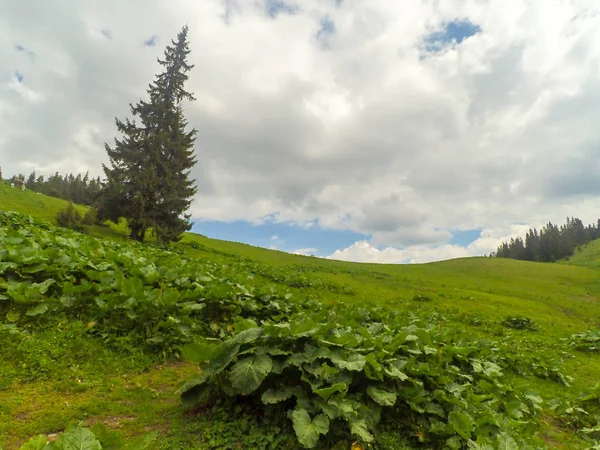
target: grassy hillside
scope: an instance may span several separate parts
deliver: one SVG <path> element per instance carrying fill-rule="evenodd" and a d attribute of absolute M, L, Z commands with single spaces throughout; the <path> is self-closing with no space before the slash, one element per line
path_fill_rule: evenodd
<path fill-rule="evenodd" d="M 17 189 L 4 182 L 0 182 L 0 209 L 7 211 L 16 211 L 25 214 L 29 214 L 41 221 L 48 221 L 56 224 L 56 214 L 67 206 L 68 202 L 58 199 L 33 192 L 29 190 L 23 190 Z M 78 205 L 77 209 L 84 215 L 87 208 Z"/>
<path fill-rule="evenodd" d="M 574 254 L 565 261 L 561 261 L 562 264 L 573 265 L 587 267 L 596 269 L 600 268 L 600 239 L 589 242 L 589 243 L 576 249 Z"/>
<path fill-rule="evenodd" d="M 543 441 L 551 448 L 591 448 L 580 431 L 583 419 L 564 405 L 583 405 L 577 400 L 600 380 L 600 358 L 598 353 L 575 351 L 569 345 L 570 335 L 600 328 L 600 246 L 592 242 L 563 264 L 543 264 L 493 258 L 470 258 L 420 265 L 383 265 L 348 263 L 294 255 L 209 238 L 189 233 L 175 246 L 176 254 L 151 256 L 158 262 L 184 260 L 238 283 L 251 283 L 253 289 L 271 289 L 277 293 L 289 292 L 295 297 L 316 299 L 328 308 L 342 305 L 348 312 L 369 306 L 383 306 L 392 312 L 444 318 L 439 323 L 467 336 L 497 341 L 518 355 L 529 358 L 525 372 L 513 376 L 539 393 L 544 401 L 538 420 Z M 216 406 L 186 412 L 177 401 L 176 390 L 199 370 L 196 365 L 179 361 L 163 351 L 150 351 L 137 341 L 141 331 L 133 337 L 117 327 L 98 336 L 87 332 L 100 324 L 82 314 L 81 320 L 60 321 L 65 311 L 57 309 L 56 317 L 32 316 L 14 321 L 0 317 L 0 344 L 0 401 L 0 442 L 8 449 L 18 448 L 25 439 L 39 433 L 56 433 L 75 420 L 89 425 L 100 422 L 131 437 L 153 430 L 160 434 L 153 448 L 268 448 L 261 439 L 278 433 L 261 420 L 240 409 L 234 413 Z M 27 191 L 20 191 L 0 184 L 0 211 L 14 211 L 28 214 L 41 221 L 54 221 L 54 215 L 67 203 Z M 517 315 L 531 319 L 538 330 L 510 329 L 501 323 L 508 317 Z M 95 227 L 90 232 L 105 239 L 123 238 L 125 229 L 121 227 Z M 22 326 L 23 338 L 17 343 L 8 326 Z M 570 380 L 568 387 L 556 379 Z M 184 320 L 172 311 L 173 320 Z"/>

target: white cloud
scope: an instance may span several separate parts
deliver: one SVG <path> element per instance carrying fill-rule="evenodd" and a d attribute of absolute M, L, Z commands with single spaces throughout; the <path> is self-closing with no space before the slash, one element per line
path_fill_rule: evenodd
<path fill-rule="evenodd" d="M 297 249 L 290 252 L 290 253 L 300 255 L 304 255 L 306 256 L 313 255 L 318 252 L 316 248 L 300 248 L 302 249 Z"/>
<path fill-rule="evenodd" d="M 376 263 L 424 263 L 466 257 L 488 255 L 496 250 L 500 243 L 519 236 L 523 237 L 530 227 L 529 225 L 513 225 L 507 228 L 485 229 L 481 231 L 480 237 L 473 242 L 466 246 L 452 244 L 436 245 L 415 245 L 401 249 L 390 247 L 379 249 L 367 241 L 359 241 L 344 249 L 336 251 L 326 258 L 331 259 L 357 262 Z"/>
<path fill-rule="evenodd" d="M 448 244 L 436 247 L 422 246 L 415 246 L 404 249 L 399 249 L 392 247 L 387 247 L 380 250 L 373 246 L 368 241 L 359 241 L 342 250 L 337 250 L 331 255 L 326 258 L 331 259 L 357 262 L 378 263 L 420 263 L 453 258 L 468 256 L 467 250 L 462 247 Z"/>
<path fill-rule="evenodd" d="M 370 237 L 371 245 L 405 249 L 402 253 L 360 250 L 380 259 L 424 259 L 460 255 L 460 251 L 447 243 L 452 229 L 507 228 L 514 223 L 562 222 L 568 214 L 593 222 L 600 211 L 597 118 L 600 114 L 600 6 L 594 1 L 533 2 L 453 1 L 438 2 L 342 1 L 303 0 L 296 15 L 282 12 L 274 19 L 267 14 L 264 2 L 252 0 L 225 2 L 217 0 L 131 3 L 112 0 L 97 2 L 68 0 L 55 4 L 28 1 L 6 2 L 0 22 L 0 59 L 0 163 L 4 174 L 23 172 L 85 171 L 98 176 L 106 159 L 103 145 L 115 136 L 114 117 L 126 118 L 129 102 L 137 101 L 159 68 L 155 60 L 184 23 L 189 23 L 193 69 L 188 85 L 199 101 L 186 106 L 189 123 L 199 129 L 196 150 L 199 162 L 193 173 L 200 190 L 191 208 L 196 219 L 265 221 L 265 216 L 302 225 L 354 230 Z M 466 18 L 481 27 L 481 33 L 435 55 L 422 59 L 423 37 L 454 18 Z M 325 16 L 333 21 L 335 30 L 325 45 L 316 38 Z M 156 34 L 157 46 L 145 47 L 144 41 Z M 24 75 L 21 84 L 14 81 L 16 71 Z"/>

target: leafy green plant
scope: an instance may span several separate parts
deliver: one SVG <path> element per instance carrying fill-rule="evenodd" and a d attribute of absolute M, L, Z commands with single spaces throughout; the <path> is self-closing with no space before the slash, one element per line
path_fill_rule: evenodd
<path fill-rule="evenodd" d="M 573 401 L 557 401 L 550 405 L 555 412 L 556 416 L 560 421 L 564 427 L 573 429 L 578 431 L 586 440 L 594 445 L 592 448 L 596 448 L 600 443 L 600 382 L 591 389 L 581 394 L 577 400 Z"/>
<path fill-rule="evenodd" d="M 588 330 L 588 331 L 579 333 L 572 335 L 569 339 L 569 343 L 570 347 L 576 350 L 582 351 L 595 352 L 600 352 L 600 330 Z"/>
<path fill-rule="evenodd" d="M 210 406 L 188 411 L 189 416 L 197 414 L 211 425 L 204 432 L 202 438 L 202 448 L 218 450 L 237 450 L 241 448 L 254 448 L 267 450 L 292 449 L 300 448 L 295 438 L 293 429 L 286 419 L 275 411 L 270 414 L 260 410 L 260 405 L 239 404 L 229 398 L 213 399 Z"/>
<path fill-rule="evenodd" d="M 81 215 L 74 207 L 73 203 L 71 201 L 66 207 L 58 212 L 56 216 L 56 219 L 59 226 L 79 231 L 82 231 L 84 228 Z"/>
<path fill-rule="evenodd" d="M 124 438 L 117 434 L 109 431 L 102 424 L 97 424 L 91 429 L 85 428 L 80 424 L 68 426 L 66 430 L 58 435 L 55 440 L 50 441 L 46 435 L 39 435 L 32 438 L 20 447 L 20 450 L 101 450 L 105 449 L 118 450 L 143 450 L 148 448 L 157 435 L 154 432 L 130 442 L 126 442 Z"/>
<path fill-rule="evenodd" d="M 228 337 L 232 331 L 231 325 L 236 319 L 251 318 L 259 320 L 276 315 L 285 316 L 319 302 L 302 298 L 293 299 L 288 291 L 274 285 L 248 278 L 247 273 L 234 266 L 199 260 L 189 260 L 174 252 L 130 242 L 103 241 L 46 224 L 36 224 L 29 218 L 17 214 L 0 212 L 0 316 L 11 324 L 39 323 L 49 316 L 63 315 L 90 323 L 87 332 L 125 348 L 141 344 L 168 355 L 177 351 L 177 346 L 190 341 L 196 336 Z"/>
<path fill-rule="evenodd" d="M 538 396 L 512 386 L 502 370 L 499 351 L 483 343 L 468 343 L 459 338 L 449 329 L 415 319 L 410 324 L 398 317 L 386 320 L 371 318 L 368 312 L 339 314 L 321 311 L 284 321 L 265 320 L 261 326 L 247 321 L 236 324 L 237 335 L 223 342 L 207 341 L 185 346 L 182 351 L 185 357 L 201 364 L 202 374 L 182 387 L 181 396 L 185 403 L 193 405 L 216 392 L 252 403 L 261 402 L 266 410 L 274 408 L 287 414 L 293 425 L 297 439 L 306 448 L 316 448 L 323 436 L 340 431 L 364 443 L 375 442 L 382 415 L 401 426 L 405 435 L 419 436 L 418 441 L 436 446 L 445 445 L 458 449 L 472 441 L 494 445 L 499 440 L 519 442 L 517 429 L 536 426 L 532 420 L 543 401 Z"/>
<path fill-rule="evenodd" d="M 93 225 L 101 223 L 100 222 L 98 213 L 98 209 L 94 207 L 90 207 L 84 216 L 82 222 L 83 225 L 89 226 Z"/>
<path fill-rule="evenodd" d="M 536 331 L 538 330 L 538 328 L 531 318 L 520 316 L 507 316 L 502 320 L 501 324 L 506 327 L 509 328 L 521 330 Z"/>

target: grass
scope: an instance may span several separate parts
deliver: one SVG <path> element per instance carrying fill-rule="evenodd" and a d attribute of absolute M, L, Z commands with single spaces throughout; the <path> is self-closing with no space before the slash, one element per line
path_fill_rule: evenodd
<path fill-rule="evenodd" d="M 41 221 L 48 221 L 55 224 L 57 213 L 68 205 L 67 201 L 35 193 L 29 190 L 22 190 L 11 187 L 8 183 L 0 182 L 0 207 L 6 211 L 15 211 L 31 215 Z M 87 208 L 77 205 L 76 208 L 83 216 Z"/>
<path fill-rule="evenodd" d="M 382 265 L 341 262 L 289 254 L 187 233 L 178 247 L 192 257 L 229 261 L 235 260 L 290 268 L 309 277 L 347 287 L 350 294 L 309 288 L 301 290 L 333 303 L 342 298 L 357 305 L 376 304 L 397 308 L 443 312 L 455 326 L 467 329 L 474 335 L 506 340 L 516 349 L 538 356 L 543 360 L 561 359 L 564 363 L 563 374 L 574 378 L 570 389 L 538 378 L 527 381 L 547 398 L 573 399 L 600 379 L 600 359 L 597 355 L 570 351 L 562 340 L 575 333 L 600 328 L 600 241 L 593 242 L 579 250 L 567 261 L 549 264 L 490 258 L 469 258 L 419 265 Z M 155 448 L 173 449 L 244 448 L 254 442 L 256 448 L 267 448 L 261 439 L 270 433 L 242 414 L 219 419 L 217 410 L 185 414 L 174 391 L 198 369 L 182 362 L 168 362 L 140 353 L 125 354 L 108 349 L 99 341 L 83 337 L 82 330 L 87 324 L 72 323 L 31 330 L 28 338 L 17 344 L 9 334 L 0 334 L 0 382 L 0 442 L 6 450 L 15 449 L 27 438 L 40 433 L 52 433 L 62 430 L 69 422 L 80 421 L 90 424 L 100 421 L 130 437 L 156 429 L 160 435 Z M 26 191 L 21 191 L 0 183 L 0 210 L 11 210 L 31 215 L 38 220 L 55 222 L 56 214 L 67 202 Z M 573 430 L 562 428 L 551 411 L 546 411 L 544 438 L 551 448 L 569 449 L 588 448 Z M 537 325 L 539 331 L 515 330 L 501 326 L 502 319 L 516 315 L 528 317 Z M 108 227 L 91 227 L 89 233 L 106 238 L 125 238 L 125 224 Z"/>
<path fill-rule="evenodd" d="M 596 240 L 586 244 L 583 246 L 576 248 L 575 253 L 565 261 L 560 261 L 561 264 L 570 265 L 574 265 L 598 269 L 600 266 L 600 240 Z"/>

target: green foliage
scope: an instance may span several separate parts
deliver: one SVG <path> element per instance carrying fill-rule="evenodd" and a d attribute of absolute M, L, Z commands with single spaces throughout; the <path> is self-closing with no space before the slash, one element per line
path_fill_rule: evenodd
<path fill-rule="evenodd" d="M 588 330 L 588 331 L 579 333 L 572 335 L 569 339 L 569 344 L 573 349 L 581 351 L 596 352 L 600 352 L 600 330 Z"/>
<path fill-rule="evenodd" d="M 116 120 L 117 129 L 123 136 L 122 140 L 116 139 L 114 147 L 106 146 L 110 167 L 104 166 L 107 183 L 101 195 L 101 218 L 116 221 L 120 216 L 127 219 L 131 238 L 140 242 L 144 240 L 147 230 L 151 229 L 157 240 L 167 243 L 180 240 L 182 232 L 191 229 L 190 216 L 185 214 L 197 189 L 189 176 L 189 171 L 196 163 L 193 151 L 196 130 L 187 131 L 182 104 L 183 100 L 194 100 L 193 94 L 184 90 L 184 85 L 188 77 L 187 72 L 194 67 L 186 62 L 189 52 L 186 26 L 179 33 L 176 41 L 166 48 L 163 60 L 157 60 L 164 69 L 148 87 L 149 101 L 141 101 L 130 107 L 132 115 L 138 118 L 140 122 Z"/>
<path fill-rule="evenodd" d="M 104 450 L 143 450 L 148 448 L 156 436 L 155 432 L 142 437 L 128 443 L 120 435 L 108 431 L 105 427 L 100 424 L 95 425 L 91 430 L 79 424 L 69 426 L 64 432 L 59 434 L 54 441 L 48 441 L 47 435 L 39 435 L 31 439 L 20 447 L 20 450 Z"/>
<path fill-rule="evenodd" d="M 56 223 L 56 216 L 59 211 L 66 208 L 69 202 L 37 193 L 27 189 L 23 191 L 18 189 L 13 188 L 6 184 L 0 183 L 0 210 L 7 211 L 13 211 L 34 216 L 39 221 L 47 221 L 52 223 Z M 85 213 L 85 207 L 75 203 L 75 207 L 83 216 Z"/>
<path fill-rule="evenodd" d="M 5 361 L 0 366 L 0 390 L 6 388 L 10 383 L 18 380 L 22 382 L 64 381 L 79 380 L 71 388 L 76 390 L 85 389 L 102 377 L 102 373 L 96 373 L 98 365 L 115 374 L 123 373 L 135 369 L 144 369 L 152 366 L 158 358 L 131 347 L 116 350 L 108 348 L 100 341 L 88 332 L 88 322 L 75 320 L 64 317 L 54 317 L 54 324 L 46 314 L 43 321 L 18 326 L 14 323 L 6 324 L 0 323 L 0 360 Z M 89 359 L 90 354 L 94 355 L 94 359 Z"/>
<path fill-rule="evenodd" d="M 506 327 L 509 328 L 520 330 L 536 331 L 539 330 L 531 318 L 520 316 L 507 316 L 502 320 L 501 324 Z"/>
<path fill-rule="evenodd" d="M 165 355 L 176 352 L 178 345 L 192 341 L 195 336 L 227 337 L 233 333 L 233 322 L 246 318 L 260 320 L 276 315 L 283 317 L 317 302 L 312 300 L 292 301 L 291 294 L 264 283 L 253 281 L 230 266 L 197 260 L 183 260 L 179 254 L 130 242 L 103 241 L 46 224 L 38 226 L 29 218 L 17 214 L 0 212 L 0 317 L 20 325 L 41 323 L 46 317 L 59 315 L 88 322 L 88 333 L 98 336 L 122 348 L 143 345 Z"/>
<path fill-rule="evenodd" d="M 72 229 L 78 231 L 83 231 L 84 227 L 82 220 L 81 214 L 74 207 L 73 203 L 69 203 L 67 207 L 57 213 L 56 220 L 59 226 Z"/>
<path fill-rule="evenodd" d="M 511 238 L 510 242 L 503 242 L 497 249 L 495 256 L 522 260 L 548 262 L 555 262 L 559 259 L 566 259 L 573 255 L 574 251 L 582 245 L 600 237 L 600 221 L 585 227 L 579 218 L 567 218 L 566 223 L 560 227 L 550 222 L 539 231 L 535 228 L 527 231 L 524 241 L 522 237 Z"/>
<path fill-rule="evenodd" d="M 600 383 L 589 390 L 583 393 L 574 401 L 556 401 L 550 406 L 554 409 L 556 416 L 561 422 L 563 426 L 570 428 L 579 432 L 585 440 L 596 445 L 600 445 Z"/>
<path fill-rule="evenodd" d="M 421 294 L 415 294 L 413 297 L 413 301 L 422 302 L 431 302 L 432 300 L 432 298 L 430 296 Z"/>
<path fill-rule="evenodd" d="M 236 396 L 251 404 L 262 402 L 265 410 L 287 410 L 299 442 L 309 449 L 317 446 L 321 435 L 335 434 L 350 435 L 364 443 L 375 442 L 382 416 L 401 425 L 407 435 L 421 435 L 421 441 L 437 447 L 445 443 L 456 448 L 474 441 L 491 445 L 502 439 L 525 444 L 518 430 L 535 430 L 534 418 L 543 400 L 532 393 L 513 386 L 502 366 L 508 367 L 507 350 L 484 342 L 468 342 L 449 328 L 441 328 L 435 323 L 372 309 L 361 311 L 305 311 L 287 320 L 264 319 L 261 327 L 247 328 L 221 343 L 207 342 L 187 346 L 182 354 L 199 363 L 203 374 L 182 387 L 182 398 L 189 404 L 205 398 L 206 392 L 220 392 L 225 396 Z"/>
<path fill-rule="evenodd" d="M 291 416 L 295 432 L 299 442 L 307 448 L 314 448 L 318 443 L 320 435 L 324 435 L 328 433 L 329 429 L 329 419 L 327 415 L 321 413 L 311 419 L 309 413 L 304 409 L 296 409 L 291 414 Z"/>
<path fill-rule="evenodd" d="M 297 265 L 268 266 L 251 262 L 247 262 L 243 265 L 245 269 L 265 279 L 286 285 L 293 288 L 310 288 L 322 291 L 328 291 L 341 294 L 350 295 L 355 295 L 356 292 L 354 288 L 323 279 L 314 273 L 315 271 L 308 268 Z"/>
<path fill-rule="evenodd" d="M 200 420 L 206 420 L 209 425 L 203 434 L 201 448 L 209 450 L 238 450 L 242 448 L 271 450 L 288 449 L 293 450 L 301 448 L 296 441 L 291 424 L 275 410 L 271 411 L 261 411 L 253 405 L 238 404 L 227 397 L 222 399 L 213 399 L 214 403 L 210 407 L 188 411 L 192 415 L 198 414 Z"/>
<path fill-rule="evenodd" d="M 200 347 L 216 346 L 244 331 L 274 323 L 294 323 L 304 316 L 303 311 L 318 311 L 302 296 L 316 297 L 322 308 L 334 308 L 339 318 L 361 306 L 371 313 L 370 305 L 379 304 L 402 310 L 408 307 L 419 317 L 440 310 L 449 321 L 436 320 L 436 327 L 468 331 L 467 347 L 478 337 L 500 340 L 497 344 L 489 343 L 494 360 L 508 383 L 502 383 L 508 390 L 527 384 L 545 399 L 559 398 L 565 409 L 576 406 L 566 417 L 595 418 L 594 402 L 580 403 L 574 399 L 580 391 L 597 382 L 599 365 L 594 352 L 576 353 L 559 339 L 592 326 L 599 310 L 597 272 L 591 269 L 599 258 L 590 253 L 591 243 L 581 253 L 587 267 L 533 264 L 507 260 L 473 258 L 419 266 L 373 266 L 305 258 L 188 234 L 184 242 L 194 242 L 197 249 L 182 244 L 170 252 L 133 243 L 115 245 L 19 218 L 0 223 L 1 295 L 7 297 L 4 281 L 18 279 L 22 284 L 11 287 L 11 299 L 0 299 L 0 440 L 10 449 L 34 433 L 60 429 L 66 423 L 83 417 L 100 421 L 106 416 L 136 416 L 136 420 L 120 422 L 128 436 L 140 433 L 144 429 L 160 429 L 161 436 L 154 448 L 245 448 L 298 449 L 293 423 L 286 411 L 294 411 L 297 400 L 293 386 L 268 386 L 274 376 L 273 368 L 253 394 L 229 397 L 209 383 L 201 384 L 192 399 L 207 385 L 198 417 L 169 400 L 170 390 L 182 380 L 194 376 L 190 365 L 169 363 L 169 384 L 165 385 L 153 363 L 177 351 L 176 345 L 206 337 Z M 98 273 L 120 269 L 125 278 L 143 278 L 143 290 L 159 289 L 161 284 L 179 289 L 168 269 L 171 265 L 189 279 L 186 264 L 214 280 L 200 283 L 209 295 L 200 294 L 193 302 L 217 306 L 211 314 L 195 316 L 201 327 L 180 340 L 171 321 L 164 342 L 146 342 L 153 334 L 142 330 L 141 336 L 130 330 L 122 315 L 137 311 L 140 302 L 113 309 L 114 317 L 97 317 L 91 293 L 71 294 L 77 300 L 72 307 L 55 305 L 63 294 L 62 279 L 54 268 L 35 273 L 44 264 L 61 268 L 77 282 L 96 284 Z M 413 413 L 403 416 L 394 412 L 405 402 L 397 393 L 393 407 L 377 403 L 392 403 L 391 389 L 374 384 L 361 391 L 365 400 L 382 407 L 381 419 L 372 432 L 375 442 L 355 449 L 438 448 L 466 443 L 455 429 L 450 438 L 433 440 L 429 422 L 420 426 Z M 545 439 L 563 448 L 593 448 L 597 423 L 578 426 L 555 420 L 562 409 L 549 410 L 544 406 L 544 419 L 541 423 Z M 26 211 L 53 222 L 56 211 L 67 203 L 33 193 L 0 186 L 0 208 Z M 353 440 L 346 421 L 330 419 L 329 432 L 319 437 L 317 448 L 347 450 Z M 545 333 L 513 333 L 499 324 L 504 315 L 520 311 L 542 326 Z M 355 384 L 342 381 L 315 387 L 314 397 L 326 403 L 340 395 L 352 395 Z M 247 342 L 258 333 L 251 331 L 232 345 L 230 361 L 223 360 L 226 370 L 254 353 L 239 355 L 263 337 Z M 522 440 L 499 431 L 491 440 L 490 448 L 529 448 Z M 357 376 L 378 360 L 364 356 L 336 362 Z M 161 273 L 155 285 L 140 275 L 139 269 L 151 265 Z M 407 302 L 415 292 L 425 292 L 436 300 L 432 303 Z M 514 431 L 525 440 L 536 430 L 532 423 Z M 155 302 L 148 329 L 152 329 L 164 306 Z M 510 402 L 500 412 L 519 416 L 520 409 Z M 76 265 L 80 253 L 97 268 Z M 344 350 L 362 348 L 352 336 Z M 489 402 L 503 402 L 503 393 L 489 395 Z M 297 331 L 308 334 L 315 325 L 304 323 Z M 235 295 L 234 284 L 244 287 L 250 294 Z M 30 298 L 39 299 L 32 306 L 15 301 Z M 312 419 L 325 413 L 304 408 Z M 56 235 L 57 239 L 44 243 L 43 233 Z M 134 364 L 129 360 L 146 356 L 149 362 Z M 352 430 L 358 435 L 366 430 L 356 423 Z M 27 240 L 18 245 L 12 238 L 22 238 L 28 232 Z M 47 260 L 34 259 L 38 248 Z M 460 418 L 453 415 L 453 424 L 460 428 Z M 6 267 L 12 260 L 23 269 Z M 554 380 L 567 388 L 536 379 Z M 530 393 L 536 405 L 541 397 Z M 347 287 L 353 291 L 348 296 L 341 290 Z M 145 369 L 143 379 L 134 374 Z M 448 313 L 450 307 L 457 311 L 457 316 Z M 113 256 L 117 252 L 130 262 Z M 282 358 L 268 354 L 273 362 Z M 466 411 L 476 422 L 478 415 Z M 176 311 L 175 320 L 185 314 Z M 87 247 L 100 251 L 96 256 Z M 105 232 L 94 227 L 89 232 Z M 216 284 L 230 286 L 218 290 Z M 56 248 L 57 258 L 49 251 Z"/>
<path fill-rule="evenodd" d="M 91 207 L 86 213 L 82 221 L 83 224 L 89 226 L 94 225 L 99 223 L 98 209 L 94 207 Z"/>
<path fill-rule="evenodd" d="M 61 175 L 57 172 L 47 178 L 42 175 L 37 176 L 34 170 L 29 176 L 25 184 L 27 190 L 52 197 L 66 200 L 77 204 L 90 206 L 94 204 L 97 199 L 97 195 L 101 188 L 101 183 L 100 178 L 90 178 L 89 173 L 76 175 L 70 174 Z"/>

